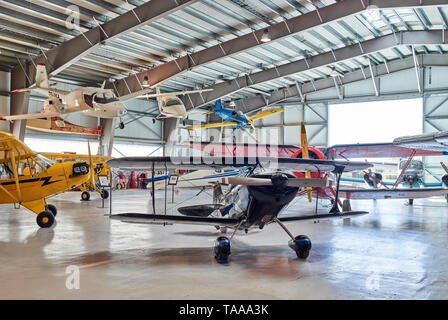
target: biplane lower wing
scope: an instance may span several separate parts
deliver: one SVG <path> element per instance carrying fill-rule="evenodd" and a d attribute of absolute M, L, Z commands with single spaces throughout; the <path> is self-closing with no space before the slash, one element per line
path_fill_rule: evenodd
<path fill-rule="evenodd" d="M 235 122 L 222 122 L 220 123 L 214 123 L 206 124 L 202 126 L 190 126 L 184 127 L 188 130 L 204 129 L 211 128 L 216 128 L 230 126 L 236 126 L 239 124 Z"/>
<path fill-rule="evenodd" d="M 268 109 L 261 112 L 252 116 L 249 116 L 248 118 L 253 121 L 257 120 L 283 112 L 284 112 L 284 109 L 276 108 L 270 108 L 272 109 Z"/>
<path fill-rule="evenodd" d="M 111 218 L 119 220 L 123 222 L 134 223 L 149 223 L 147 224 L 156 223 L 181 224 L 206 225 L 236 227 L 240 221 L 238 219 L 226 218 L 202 217 L 191 216 L 171 215 L 150 214 L 132 213 L 124 213 L 122 214 L 116 214 L 111 216 Z"/>

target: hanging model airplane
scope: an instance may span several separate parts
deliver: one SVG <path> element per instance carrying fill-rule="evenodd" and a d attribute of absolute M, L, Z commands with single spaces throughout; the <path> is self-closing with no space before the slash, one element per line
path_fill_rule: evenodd
<path fill-rule="evenodd" d="M 56 207 L 46 202 L 47 197 L 69 190 L 87 181 L 89 177 L 89 165 L 84 162 L 74 162 L 54 163 L 50 160 L 42 156 L 35 153 L 10 133 L 0 132 L 0 204 L 5 204 L 10 203 L 22 205 L 31 211 L 37 214 L 36 220 L 38 225 L 43 228 L 47 228 L 53 225 L 57 211 Z"/>
<path fill-rule="evenodd" d="M 250 169 L 249 177 L 235 177 L 223 178 L 220 182 L 231 184 L 220 204 L 209 204 L 179 207 L 178 211 L 183 215 L 172 215 L 156 214 L 155 198 L 154 191 L 151 192 L 152 200 L 153 214 L 135 213 L 123 213 L 110 216 L 123 222 L 140 223 L 149 223 L 153 222 L 209 225 L 218 228 L 233 228 L 234 231 L 230 238 L 223 236 L 217 238 L 214 249 L 215 259 L 220 263 L 227 263 L 230 253 L 230 241 L 239 229 L 246 231 L 253 228 L 263 229 L 267 225 L 274 223 L 279 224 L 291 238 L 288 244 L 296 253 L 299 258 L 307 259 L 311 246 L 311 241 L 307 236 L 301 235 L 294 237 L 285 226 L 284 222 L 353 217 L 369 213 L 364 211 L 341 212 L 335 204 L 328 214 L 320 214 L 282 217 L 282 212 L 295 197 L 300 188 L 309 187 L 324 187 L 330 182 L 323 179 L 296 178 L 288 172 L 292 171 L 333 172 L 337 175 L 336 198 L 338 198 L 340 174 L 345 171 L 362 170 L 372 166 L 368 163 L 362 162 L 334 161 L 309 159 L 238 157 L 206 157 L 200 158 L 188 157 L 184 158 L 168 157 L 127 157 L 110 160 L 106 163 L 115 168 L 140 169 L 151 169 L 153 177 L 155 170 L 171 170 L 179 168 L 196 170 L 205 169 L 219 169 L 246 168 Z M 263 170 L 263 174 L 254 174 L 257 169 Z"/>
<path fill-rule="evenodd" d="M 36 73 L 35 84 L 28 88 L 12 90 L 12 93 L 34 91 L 38 92 L 48 97 L 44 102 L 42 111 L 39 113 L 5 116 L 0 116 L 0 120 L 4 120 L 11 121 L 18 120 L 42 118 L 59 116 L 75 112 L 81 112 L 86 115 L 101 118 L 120 118 L 120 128 L 124 129 L 124 124 L 121 119 L 126 113 L 126 109 L 123 102 L 129 99 L 134 98 L 150 89 L 143 89 L 142 91 L 117 98 L 112 89 L 104 89 L 104 82 L 102 88 L 90 87 L 84 87 L 69 91 L 71 92 L 50 88 L 47 72 L 44 64 L 38 64 L 36 67 Z"/>
<path fill-rule="evenodd" d="M 159 87 L 156 87 L 156 94 L 147 94 L 137 97 L 140 98 L 156 98 L 159 109 L 160 114 L 153 119 L 153 124 L 157 120 L 168 118 L 173 118 L 186 119 L 188 116 L 185 106 L 182 101 L 178 96 L 190 94 L 195 93 L 200 93 L 208 91 L 212 91 L 214 89 L 201 89 L 197 90 L 185 91 L 171 92 L 161 93 Z"/>
<path fill-rule="evenodd" d="M 214 113 L 223 119 L 223 122 L 219 123 L 213 123 L 207 124 L 200 126 L 187 126 L 186 129 L 191 130 L 221 127 L 230 126 L 237 128 L 251 128 L 253 131 L 255 128 L 253 124 L 253 121 L 283 112 L 285 111 L 280 108 L 273 108 L 265 110 L 259 113 L 252 116 L 248 116 L 240 111 L 223 108 L 220 99 L 215 102 L 214 110 L 210 113 Z"/>

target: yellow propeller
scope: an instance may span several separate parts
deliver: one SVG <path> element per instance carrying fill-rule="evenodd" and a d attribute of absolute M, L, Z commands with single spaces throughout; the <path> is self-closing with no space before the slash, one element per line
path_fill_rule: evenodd
<path fill-rule="evenodd" d="M 90 174 L 90 181 L 93 188 L 95 186 L 94 181 L 94 174 L 93 161 L 91 153 L 90 143 L 88 140 L 88 154 L 89 158 Z"/>
<path fill-rule="evenodd" d="M 309 159 L 309 154 L 307 136 L 305 127 L 304 122 L 301 122 L 301 140 L 302 154 L 302 158 L 305 159 Z M 306 191 L 307 189 L 308 201 L 312 203 L 312 188 L 307 186 Z M 310 179 L 312 174 L 308 171 L 306 171 L 305 174 L 305 178 Z"/>

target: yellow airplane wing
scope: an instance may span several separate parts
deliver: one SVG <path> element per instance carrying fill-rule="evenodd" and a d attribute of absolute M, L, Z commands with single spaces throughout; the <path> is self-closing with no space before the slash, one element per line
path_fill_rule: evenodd
<path fill-rule="evenodd" d="M 284 112 L 284 109 L 278 108 L 270 108 L 272 109 L 265 110 L 253 116 L 248 117 L 248 119 L 253 120 L 253 121 L 256 120 L 263 118 L 279 113 Z"/>
<path fill-rule="evenodd" d="M 28 147 L 24 143 L 19 140 L 13 135 L 9 133 L 5 132 L 0 132 L 0 163 L 5 163 L 11 161 L 11 155 L 7 152 L 12 148 L 14 151 L 14 159 L 23 159 L 35 157 L 36 154 Z"/>
<path fill-rule="evenodd" d="M 215 123 L 207 124 L 203 126 L 187 126 L 186 129 L 191 130 L 201 129 L 212 128 L 222 127 L 229 126 L 234 126 L 239 125 L 235 122 L 224 122 L 220 123 Z"/>

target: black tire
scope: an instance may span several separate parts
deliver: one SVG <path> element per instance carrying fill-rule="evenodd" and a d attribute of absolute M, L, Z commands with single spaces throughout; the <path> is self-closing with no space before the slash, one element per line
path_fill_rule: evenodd
<path fill-rule="evenodd" d="M 84 201 L 89 201 L 90 199 L 90 193 L 88 192 L 83 192 L 81 195 L 81 200 Z"/>
<path fill-rule="evenodd" d="M 225 264 L 229 262 L 229 257 L 231 253 L 230 246 L 230 241 L 227 237 L 223 236 L 221 236 L 217 238 L 215 245 L 214 252 L 214 256 L 217 262 L 221 264 Z"/>
<path fill-rule="evenodd" d="M 152 120 L 153 124 L 157 123 L 156 122 L 156 119 L 154 117 Z"/>
<path fill-rule="evenodd" d="M 123 185 L 121 183 L 117 183 L 115 188 L 117 189 L 115 190 L 119 190 L 123 188 Z"/>
<path fill-rule="evenodd" d="M 305 259 L 308 257 L 312 246 L 311 241 L 308 236 L 302 235 L 300 235 L 295 237 L 294 241 L 290 240 L 288 244 L 296 253 L 297 257 L 301 259 Z"/>
<path fill-rule="evenodd" d="M 57 212 L 58 212 L 56 207 L 54 205 L 50 204 L 46 205 L 46 210 L 51 212 L 55 218 L 57 216 Z"/>
<path fill-rule="evenodd" d="M 414 199 L 409 199 L 409 205 L 413 205 L 413 203 Z"/>
<path fill-rule="evenodd" d="M 44 211 L 37 215 L 36 220 L 37 224 L 42 228 L 48 228 L 52 226 L 54 224 L 55 218 L 51 212 L 49 211 Z"/>
<path fill-rule="evenodd" d="M 296 251 L 296 254 L 298 258 L 302 259 L 306 259 L 309 255 L 310 250 L 298 250 L 300 251 Z"/>
<path fill-rule="evenodd" d="M 109 192 L 107 190 L 103 190 L 103 193 L 102 191 L 101 196 L 103 199 L 107 199 L 109 196 Z"/>
<path fill-rule="evenodd" d="M 124 129 L 125 126 L 123 122 L 120 122 L 119 127 L 120 129 Z"/>

